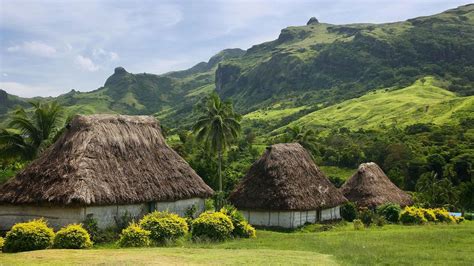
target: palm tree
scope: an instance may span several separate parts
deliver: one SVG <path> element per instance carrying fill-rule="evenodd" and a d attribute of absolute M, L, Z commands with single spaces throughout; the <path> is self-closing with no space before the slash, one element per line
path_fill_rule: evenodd
<path fill-rule="evenodd" d="M 197 141 L 206 143 L 212 153 L 217 153 L 218 157 L 218 167 L 219 187 L 219 191 L 222 192 L 222 157 L 223 153 L 239 135 L 241 128 L 240 123 L 241 117 L 234 112 L 232 104 L 229 102 L 223 102 L 216 92 L 203 99 L 203 101 L 196 107 L 200 115 L 193 127 L 193 131 L 196 135 Z"/>
<path fill-rule="evenodd" d="M 30 102 L 34 111 L 30 114 L 24 109 L 20 107 L 13 112 L 8 125 L 11 129 L 0 129 L 0 154 L 7 158 L 20 158 L 24 160 L 30 160 L 35 158 L 37 154 L 49 146 L 55 134 L 61 121 L 63 108 L 56 102 L 47 103 L 35 102 Z"/>
<path fill-rule="evenodd" d="M 287 129 L 285 137 L 287 142 L 297 142 L 307 149 L 311 151 L 311 152 L 315 152 L 317 150 L 316 145 L 317 138 L 316 137 L 316 133 L 315 131 L 311 129 L 307 129 L 307 131 L 305 128 L 298 125 L 293 125 L 295 126 L 290 127 Z"/>

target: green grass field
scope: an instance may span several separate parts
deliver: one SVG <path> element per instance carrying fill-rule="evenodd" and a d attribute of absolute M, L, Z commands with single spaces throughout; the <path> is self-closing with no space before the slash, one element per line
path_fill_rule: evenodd
<path fill-rule="evenodd" d="M 472 116 L 474 109 L 474 96 L 464 97 L 459 97 L 452 92 L 442 89 L 445 85 L 431 77 L 426 77 L 417 81 L 412 86 L 397 90 L 378 90 L 367 94 L 361 97 L 349 100 L 343 102 L 308 114 L 289 124 L 289 125 L 314 126 L 331 128 L 346 127 L 355 130 L 360 128 L 369 129 L 379 128 L 393 124 L 400 126 L 404 126 L 419 123 L 426 123 L 443 124 L 456 123 L 460 117 Z"/>
<path fill-rule="evenodd" d="M 474 222 L 466 222 L 459 225 L 452 224 L 415 226 L 388 225 L 381 228 L 374 227 L 361 231 L 354 231 L 351 224 L 340 226 L 330 231 L 320 232 L 310 232 L 300 231 L 289 233 L 259 230 L 257 239 L 248 239 L 228 241 L 223 243 L 212 243 L 200 244 L 185 242 L 177 247 L 126 249 L 117 249 L 110 246 L 99 246 L 91 250 L 48 250 L 18 253 L 14 254 L 0 254 L 0 265 L 23 265 L 42 264 L 46 265 L 95 264 L 118 265 L 171 264 L 222 264 L 233 265 L 238 264 L 273 265 L 300 264 L 325 265 L 472 265 L 474 261 Z"/>

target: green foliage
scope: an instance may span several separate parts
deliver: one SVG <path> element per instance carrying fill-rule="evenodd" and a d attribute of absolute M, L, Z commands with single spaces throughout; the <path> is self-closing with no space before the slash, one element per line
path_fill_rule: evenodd
<path fill-rule="evenodd" d="M 218 165 L 219 187 L 219 191 L 223 192 L 222 173 L 221 169 L 222 161 L 222 157 L 223 153 L 239 135 L 241 128 L 240 123 L 241 117 L 234 112 L 232 104 L 229 102 L 222 102 L 218 94 L 217 93 L 213 93 L 206 97 L 196 107 L 199 116 L 196 122 L 193 126 L 193 130 L 196 134 L 196 138 L 198 142 L 204 142 L 210 150 L 218 155 Z"/>
<path fill-rule="evenodd" d="M 364 223 L 359 219 L 354 219 L 353 222 L 354 230 L 363 230 L 364 228 Z"/>
<path fill-rule="evenodd" d="M 150 239 L 151 232 L 142 228 L 137 224 L 135 223 L 131 223 L 127 228 L 123 229 L 120 235 L 120 237 L 117 243 L 120 247 L 144 247 L 149 246 L 151 242 Z"/>
<path fill-rule="evenodd" d="M 427 222 L 427 220 L 424 216 L 424 214 L 422 210 L 418 208 L 414 207 L 405 207 L 403 211 L 401 212 L 400 217 L 400 221 L 404 224 L 423 224 Z"/>
<path fill-rule="evenodd" d="M 234 225 L 235 228 L 234 229 L 232 232 L 233 235 L 237 237 L 246 238 L 255 238 L 256 236 L 256 232 L 255 228 L 250 225 L 247 221 L 242 221 Z"/>
<path fill-rule="evenodd" d="M 341 206 L 340 211 L 341 217 L 345 220 L 351 222 L 355 219 L 357 218 L 357 210 L 356 205 L 352 202 L 346 202 L 345 204 Z"/>
<path fill-rule="evenodd" d="M 474 220 L 474 214 L 470 213 L 466 213 L 464 216 L 465 220 L 469 220 L 470 221 Z"/>
<path fill-rule="evenodd" d="M 208 211 L 215 211 L 215 209 L 214 200 L 211 198 L 207 199 L 205 201 L 205 210 Z"/>
<path fill-rule="evenodd" d="M 127 211 L 126 210 L 123 214 L 117 217 L 114 216 L 115 226 L 116 224 L 116 230 L 117 232 L 121 232 L 123 229 L 127 228 L 129 224 L 136 220 L 137 220 L 138 217 L 134 217 Z"/>
<path fill-rule="evenodd" d="M 3 248 L 3 252 L 17 252 L 35 250 L 45 249 L 51 246 L 54 236 L 54 231 L 48 227 L 45 221 L 40 219 L 41 220 L 33 220 L 28 222 L 15 224 L 11 229 L 6 235 L 5 242 Z"/>
<path fill-rule="evenodd" d="M 398 223 L 401 210 L 401 207 L 397 204 L 390 203 L 386 203 L 377 207 L 377 213 L 385 218 L 385 220 L 391 223 Z"/>
<path fill-rule="evenodd" d="M 9 119 L 8 126 L 13 129 L 0 129 L 0 153 L 3 159 L 13 159 L 18 158 L 24 160 L 30 160 L 35 158 L 37 154 L 49 146 L 59 129 L 63 114 L 63 107 L 56 102 L 46 103 L 48 102 L 30 102 L 33 108 L 32 114 L 29 114 L 23 107 L 18 107 L 13 113 Z"/>
<path fill-rule="evenodd" d="M 224 214 L 230 218 L 232 222 L 234 229 L 231 234 L 235 237 L 240 237 L 245 238 L 256 237 L 256 231 L 245 219 L 245 218 L 241 212 L 237 210 L 234 206 L 230 205 L 227 205 L 220 209 L 220 212 Z"/>
<path fill-rule="evenodd" d="M 84 221 L 82 223 L 84 229 L 89 233 L 91 240 L 95 243 L 101 242 L 101 240 L 99 236 L 100 232 L 100 230 L 98 226 L 97 220 L 95 219 L 90 215 L 88 215 Z"/>
<path fill-rule="evenodd" d="M 374 221 L 374 212 L 367 208 L 363 207 L 359 209 L 358 217 L 366 227 L 369 227 Z"/>
<path fill-rule="evenodd" d="M 185 236 L 188 232 L 188 225 L 185 219 L 175 214 L 167 212 L 160 212 L 156 211 L 151 213 L 144 216 L 140 221 L 139 225 L 144 229 L 150 231 L 151 235 L 150 236 L 151 240 L 157 243 L 164 243 L 167 241 L 173 241 L 181 237 Z"/>
<path fill-rule="evenodd" d="M 0 251 L 1 251 L 4 245 L 4 243 L 5 241 L 3 237 L 0 237 Z"/>
<path fill-rule="evenodd" d="M 205 212 L 193 221 L 192 226 L 192 235 L 193 239 L 201 239 L 220 240 L 224 240 L 230 237 L 234 229 L 231 219 L 226 215 L 220 212 Z"/>
<path fill-rule="evenodd" d="M 88 248 L 92 247 L 92 242 L 89 233 L 83 228 L 81 224 L 71 224 L 61 229 L 55 234 L 53 244 L 53 248 L 66 249 L 79 249 Z"/>
<path fill-rule="evenodd" d="M 386 220 L 384 216 L 383 215 L 375 214 L 374 213 L 373 219 L 373 223 L 379 227 L 383 227 L 386 223 Z"/>

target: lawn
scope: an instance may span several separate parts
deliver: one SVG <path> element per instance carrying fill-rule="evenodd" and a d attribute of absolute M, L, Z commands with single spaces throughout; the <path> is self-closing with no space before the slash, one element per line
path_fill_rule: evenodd
<path fill-rule="evenodd" d="M 361 231 L 354 231 L 351 224 L 340 226 L 330 231 L 320 232 L 306 232 L 301 231 L 289 233 L 259 230 L 257 239 L 234 240 L 215 244 L 198 244 L 185 242 L 179 247 L 128 249 L 118 249 L 108 246 L 99 246 L 91 250 L 49 250 L 28 252 L 12 254 L 0 254 L 0 265 L 43 264 L 54 265 L 77 264 L 133 264 L 137 265 L 146 264 L 272 264 L 353 265 L 367 264 L 402 265 L 473 265 L 474 259 L 474 222 L 466 222 L 459 225 L 436 225 L 414 226 L 388 225 L 381 228 L 375 227 Z"/>

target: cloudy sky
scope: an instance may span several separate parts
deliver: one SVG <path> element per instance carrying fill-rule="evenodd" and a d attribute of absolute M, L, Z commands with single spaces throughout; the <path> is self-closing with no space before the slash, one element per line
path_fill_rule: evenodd
<path fill-rule="evenodd" d="M 214 54 L 225 48 L 248 48 L 255 44 L 275 39 L 282 28 L 292 25 L 303 25 L 313 15 L 323 22 L 338 24 L 365 22 L 379 23 L 405 20 L 409 18 L 438 13 L 470 2 L 461 0 L 406 0 L 396 1 L 368 0 L 360 1 L 338 0 L 289 0 L 285 1 L 233 0 L 174 1 L 122 0 L 0 0 L 0 88 L 12 94 L 28 97 L 35 96 L 55 96 L 72 90 L 88 91 L 101 87 L 116 66 L 121 66 L 133 73 L 161 73 L 188 68 L 201 61 L 206 61 Z"/>

